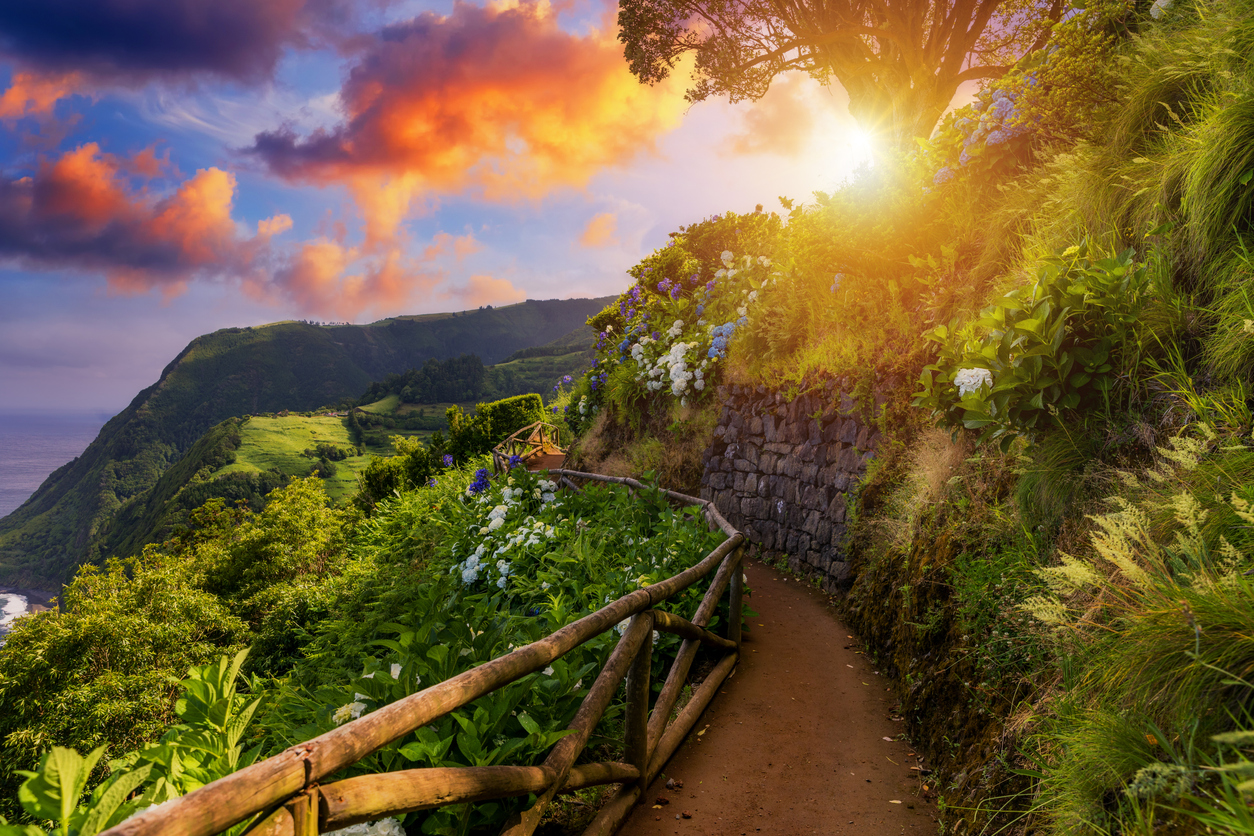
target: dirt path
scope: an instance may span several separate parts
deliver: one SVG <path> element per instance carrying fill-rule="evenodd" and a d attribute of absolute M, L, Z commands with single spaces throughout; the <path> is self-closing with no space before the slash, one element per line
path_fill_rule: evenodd
<path fill-rule="evenodd" d="M 755 561 L 745 567 L 752 593 L 749 606 L 760 615 L 749 621 L 740 664 L 660 778 L 649 788 L 648 803 L 638 807 L 619 832 L 623 836 L 748 836 L 820 834 L 824 836 L 931 836 L 937 832 L 934 807 L 920 797 L 923 782 L 908 744 L 896 739 L 902 724 L 890 720 L 888 684 L 857 651 L 849 632 L 835 617 L 822 594 Z M 683 782 L 682 789 L 666 790 L 667 777 Z M 666 806 L 655 807 L 658 797 L 670 800 Z"/>

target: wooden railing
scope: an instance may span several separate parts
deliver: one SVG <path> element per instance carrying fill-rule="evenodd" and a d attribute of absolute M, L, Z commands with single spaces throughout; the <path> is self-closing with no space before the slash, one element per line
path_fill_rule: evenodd
<path fill-rule="evenodd" d="M 537 421 L 514 432 L 492 450 L 493 467 L 496 472 L 508 471 L 510 457 L 517 455 L 526 463 L 535 458 L 548 454 L 555 453 L 564 455 L 565 451 L 560 446 L 560 428 L 544 421 Z"/>
<path fill-rule="evenodd" d="M 707 521 L 728 537 L 696 565 L 665 580 L 633 592 L 531 644 L 430 687 L 126 821 L 104 832 L 103 836 L 210 836 L 262 813 L 247 833 L 257 836 L 307 836 L 408 812 L 535 793 L 536 803 L 504 824 L 503 836 L 531 835 L 555 794 L 605 784 L 622 785 L 586 829 L 585 836 L 612 834 L 682 742 L 739 660 L 743 582 L 741 568 L 743 535 L 732 527 L 710 502 L 668 491 L 671 500 L 702 507 Z M 323 780 L 386 745 L 487 694 L 538 670 L 630 617 L 629 624 L 568 727 L 572 731 L 555 744 L 541 766 L 504 766 L 416 769 L 354 777 L 323 784 Z M 626 681 L 625 761 L 574 765 L 624 677 Z M 652 631 L 673 633 L 684 639 L 650 713 Z M 723 655 L 673 721 L 668 724 L 700 645 L 723 650 Z M 713 572 L 717 572 L 691 620 L 653 608 Z M 576 479 L 620 483 L 635 491 L 645 487 L 636 480 L 563 470 L 549 471 L 570 489 L 579 490 Z M 725 590 L 731 599 L 726 637 L 706 629 Z"/>

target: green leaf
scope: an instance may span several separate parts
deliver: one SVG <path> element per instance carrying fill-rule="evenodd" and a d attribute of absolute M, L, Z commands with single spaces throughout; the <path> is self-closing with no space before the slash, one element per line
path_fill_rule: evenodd
<path fill-rule="evenodd" d="M 37 773 L 20 772 L 28 777 L 18 790 L 19 801 L 27 812 L 36 818 L 51 819 L 61 823 L 63 828 L 67 827 L 70 816 L 75 809 L 92 770 L 107 748 L 102 745 L 83 758 L 74 750 L 56 746 L 42 757 Z"/>
<path fill-rule="evenodd" d="M 154 767 L 149 764 L 136 770 L 116 775 L 93 793 L 93 801 L 78 829 L 81 836 L 92 836 L 116 823 L 113 819 L 129 795 L 147 780 Z"/>

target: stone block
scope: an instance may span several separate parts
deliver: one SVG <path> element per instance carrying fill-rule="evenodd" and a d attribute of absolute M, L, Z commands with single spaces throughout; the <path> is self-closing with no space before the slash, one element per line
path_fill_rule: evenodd
<path fill-rule="evenodd" d="M 750 420 L 747 430 L 750 435 L 755 436 L 761 436 L 763 432 L 763 421 L 760 416 L 754 415 Z"/>
<path fill-rule="evenodd" d="M 728 426 L 722 438 L 729 443 L 738 441 L 740 437 L 740 432 L 738 428 L 734 426 Z"/>
<path fill-rule="evenodd" d="M 817 484 L 819 468 L 813 464 L 806 464 L 800 468 L 798 478 L 804 482 L 810 484 Z"/>
<path fill-rule="evenodd" d="M 755 465 L 742 458 L 737 458 L 734 463 L 735 469 L 741 472 L 749 472 L 756 471 Z"/>
<path fill-rule="evenodd" d="M 731 488 L 739 494 L 743 489 L 744 479 L 744 472 L 736 472 L 732 477 Z"/>
<path fill-rule="evenodd" d="M 765 445 L 765 449 L 781 457 L 786 456 L 792 453 L 793 446 L 778 440 L 773 442 L 769 442 Z"/>
<path fill-rule="evenodd" d="M 820 546 L 825 546 L 829 545 L 831 541 L 832 523 L 825 515 L 819 520 L 814 533 L 816 543 Z"/>
<path fill-rule="evenodd" d="M 742 447 L 742 457 L 747 461 L 753 465 L 755 469 L 758 467 L 761 453 L 760 447 L 752 440 L 747 440 Z"/>
<path fill-rule="evenodd" d="M 828 518 L 834 522 L 844 523 L 846 517 L 846 495 L 842 493 L 837 495 L 832 501 L 828 510 Z"/>
<path fill-rule="evenodd" d="M 727 474 L 720 472 L 708 473 L 708 485 L 711 489 L 716 491 L 724 489 L 727 483 Z"/>
<path fill-rule="evenodd" d="M 857 421 L 852 418 L 847 418 L 842 422 L 839 440 L 844 444 L 852 445 L 856 443 L 859 429 L 859 425 Z"/>
<path fill-rule="evenodd" d="M 807 422 L 807 440 L 812 445 L 816 445 L 820 443 L 822 439 L 822 429 L 818 421 L 812 419 Z"/>
<path fill-rule="evenodd" d="M 817 533 L 819 523 L 821 516 L 818 511 L 810 511 L 805 517 L 804 521 L 801 527 L 804 532 L 812 537 Z"/>
<path fill-rule="evenodd" d="M 729 428 L 740 429 L 744 424 L 744 419 L 740 412 L 732 412 L 728 421 Z"/>
<path fill-rule="evenodd" d="M 778 525 L 783 526 L 786 524 L 786 502 L 781 498 L 775 500 L 772 509 L 771 517 Z"/>
<path fill-rule="evenodd" d="M 768 412 L 762 416 L 762 434 L 765 441 L 769 443 L 777 441 L 777 432 L 776 419 L 774 415 Z"/>
<path fill-rule="evenodd" d="M 756 495 L 758 478 L 757 473 L 745 473 L 744 478 L 743 486 L 739 489 L 746 494 L 751 495 Z"/>
<path fill-rule="evenodd" d="M 797 449 L 797 457 L 802 461 L 808 463 L 814 463 L 816 456 L 816 448 L 807 441 L 801 444 Z"/>
<path fill-rule="evenodd" d="M 765 449 L 759 456 L 758 463 L 759 472 L 766 475 L 773 475 L 776 471 L 777 455 Z"/>

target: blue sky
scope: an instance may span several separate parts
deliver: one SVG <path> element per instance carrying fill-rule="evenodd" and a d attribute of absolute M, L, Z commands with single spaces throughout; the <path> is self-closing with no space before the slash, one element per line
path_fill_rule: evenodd
<path fill-rule="evenodd" d="M 758 103 L 683 102 L 683 72 L 673 82 L 645 88 L 631 78 L 614 37 L 613 7 L 588 3 L 349 3 L 342 0 L 97 0 L 11 0 L 0 15 L 0 409 L 121 409 L 193 337 L 220 328 L 289 319 L 372 321 L 389 315 L 458 309 L 537 298 L 607 295 L 625 289 L 627 269 L 680 225 L 729 210 L 777 209 L 779 195 L 805 200 L 816 189 L 831 189 L 868 156 L 846 112 L 843 92 L 802 77 L 785 77 Z"/>

